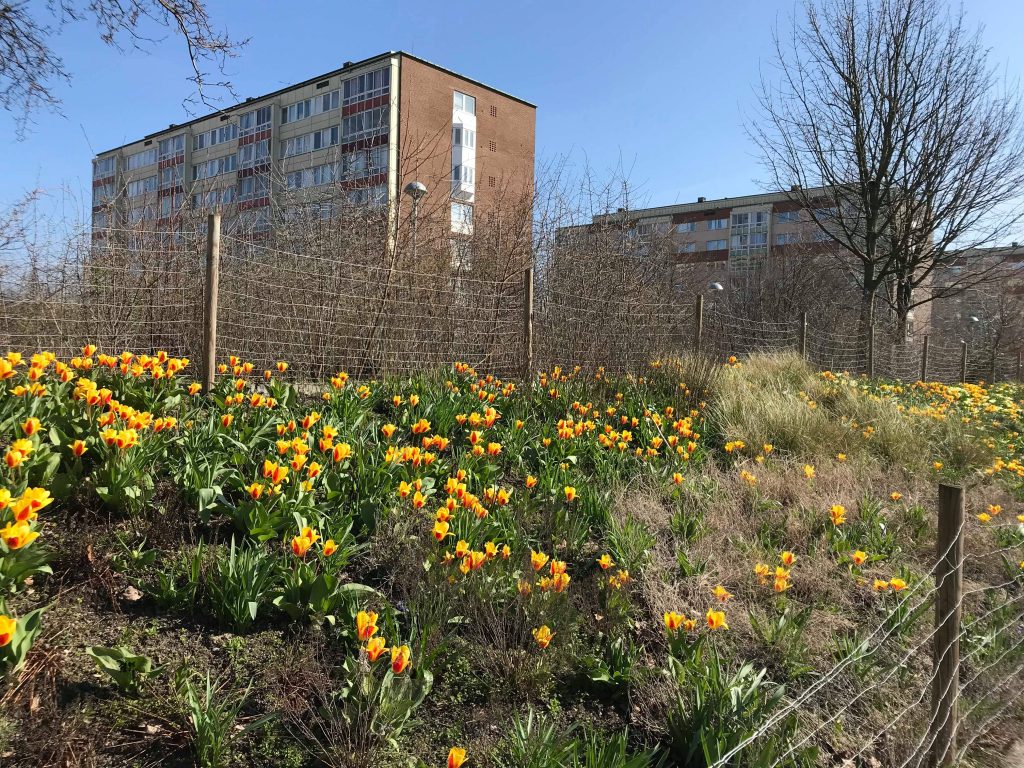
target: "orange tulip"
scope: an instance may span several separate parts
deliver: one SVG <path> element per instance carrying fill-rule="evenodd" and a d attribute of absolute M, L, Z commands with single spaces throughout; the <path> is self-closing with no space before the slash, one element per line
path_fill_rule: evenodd
<path fill-rule="evenodd" d="M 324 556 L 329 557 L 337 551 L 338 547 L 333 539 L 329 539 L 324 542 L 322 549 Z"/>
<path fill-rule="evenodd" d="M 376 624 L 378 616 L 375 612 L 359 611 L 356 618 L 357 637 L 359 641 L 364 642 L 368 641 L 377 632 L 377 628 Z"/>
<path fill-rule="evenodd" d="M 452 747 L 449 752 L 447 762 L 447 768 L 461 768 L 466 759 L 466 750 L 458 747 Z"/>
<path fill-rule="evenodd" d="M 21 424 L 21 428 L 27 437 L 30 437 L 39 432 L 42 427 L 40 420 L 34 417 L 30 417 Z"/>
<path fill-rule="evenodd" d="M 564 487 L 564 491 L 565 497 L 567 502 L 571 502 L 575 500 L 577 493 L 575 488 L 568 485 Z"/>
<path fill-rule="evenodd" d="M 547 625 L 543 625 L 533 630 L 533 635 L 536 643 L 541 649 L 545 649 L 549 646 L 554 634 Z"/>
<path fill-rule="evenodd" d="M 673 611 L 664 612 L 664 623 L 668 632 L 675 632 L 682 626 L 686 619 L 687 618 L 683 615 Z"/>
<path fill-rule="evenodd" d="M 380 656 L 384 654 L 388 650 L 386 647 L 386 641 L 381 637 L 372 637 L 367 643 L 365 649 L 367 657 L 371 663 L 376 662 Z"/>
<path fill-rule="evenodd" d="M 392 671 L 395 675 L 400 674 L 406 670 L 410 663 L 410 648 L 406 645 L 391 648 Z"/>
<path fill-rule="evenodd" d="M 709 629 L 713 630 L 724 629 L 728 629 L 724 612 L 720 611 L 709 610 L 706 615 L 706 619 Z"/>
<path fill-rule="evenodd" d="M 535 571 L 540 571 L 548 561 L 549 558 L 546 554 L 537 552 L 531 550 L 531 562 L 532 566 Z"/>

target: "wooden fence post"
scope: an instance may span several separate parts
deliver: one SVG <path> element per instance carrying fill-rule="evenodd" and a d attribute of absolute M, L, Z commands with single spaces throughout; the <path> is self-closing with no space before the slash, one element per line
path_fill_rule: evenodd
<path fill-rule="evenodd" d="M 807 360 L 807 312 L 802 312 L 800 316 L 799 335 L 799 345 L 800 355 L 802 359 Z"/>
<path fill-rule="evenodd" d="M 922 381 L 927 381 L 928 357 L 928 349 L 929 337 L 926 333 L 923 338 L 920 379 Z"/>
<path fill-rule="evenodd" d="M 868 356 L 867 365 L 869 378 L 874 378 L 875 374 L 875 329 L 873 321 L 869 326 L 868 349 Z"/>
<path fill-rule="evenodd" d="M 935 625 L 936 629 L 933 644 L 933 682 L 929 731 L 931 750 L 929 765 L 933 768 L 949 768 L 954 765 L 958 716 L 959 672 L 960 661 L 959 642 L 961 627 L 961 606 L 963 582 L 963 546 L 964 494 L 963 487 L 939 484 L 939 495 L 936 579 Z"/>
<path fill-rule="evenodd" d="M 694 337 L 693 346 L 695 352 L 700 352 L 701 348 L 703 328 L 703 312 L 704 298 L 702 294 L 698 294 L 696 298 L 694 313 Z"/>
<path fill-rule="evenodd" d="M 534 308 L 534 272 L 532 264 L 524 270 L 524 277 L 523 339 L 524 347 L 523 369 L 522 373 L 524 382 L 528 385 L 531 383 L 533 366 L 533 330 Z"/>
<path fill-rule="evenodd" d="M 968 345 L 966 340 L 961 341 L 961 375 L 960 379 L 961 383 L 966 383 L 967 379 L 968 355 Z"/>
<path fill-rule="evenodd" d="M 207 395 L 213 389 L 216 370 L 217 322 L 219 282 L 220 242 L 220 228 L 221 218 L 219 213 L 211 213 L 207 220 L 206 258 L 205 310 L 203 332 L 202 373 L 202 392 Z"/>

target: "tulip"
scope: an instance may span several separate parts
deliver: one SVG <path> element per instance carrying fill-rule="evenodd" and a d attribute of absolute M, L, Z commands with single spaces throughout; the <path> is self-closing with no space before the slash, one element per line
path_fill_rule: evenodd
<path fill-rule="evenodd" d="M 803 468 L 803 472 L 805 476 L 808 480 L 815 478 L 815 469 L 812 465 L 806 464 Z"/>
<path fill-rule="evenodd" d="M 449 524 L 445 521 L 439 521 L 435 523 L 433 530 L 433 537 L 439 542 L 443 541 L 445 537 L 449 535 Z"/>
<path fill-rule="evenodd" d="M 360 642 L 367 642 L 377 631 L 376 623 L 379 616 L 375 612 L 359 611 L 356 618 L 357 637 Z"/>
<path fill-rule="evenodd" d="M 0 615 L 0 647 L 7 646 L 13 640 L 17 626 L 16 620 L 6 615 Z"/>
<path fill-rule="evenodd" d="M 220 419 L 221 426 L 225 428 L 229 428 L 234 420 L 234 416 L 231 414 L 223 414 Z"/>
<path fill-rule="evenodd" d="M 464 558 L 468 554 L 469 550 L 469 544 L 464 540 L 459 540 L 456 545 L 455 550 L 455 556 L 460 559 Z"/>
<path fill-rule="evenodd" d="M 903 494 L 897 491 L 893 491 L 890 495 L 891 500 L 894 502 L 898 502 L 903 498 Z"/>
<path fill-rule="evenodd" d="M 889 584 L 892 590 L 896 592 L 902 591 L 907 587 L 907 583 L 903 579 L 899 578 L 890 579 Z"/>
<path fill-rule="evenodd" d="M 794 564 L 797 559 L 796 555 L 790 551 L 783 551 L 780 555 L 780 560 L 786 567 L 790 567 Z"/>
<path fill-rule="evenodd" d="M 684 480 L 683 476 L 680 472 L 675 472 L 672 477 L 673 483 L 678 486 L 683 484 Z"/>
<path fill-rule="evenodd" d="M 889 583 L 883 580 L 875 579 L 873 585 L 874 591 L 882 592 L 888 590 L 889 586 Z"/>
<path fill-rule="evenodd" d="M 532 488 L 536 486 L 538 481 L 537 478 L 531 475 L 527 475 L 525 479 L 525 485 L 527 489 Z"/>
<path fill-rule="evenodd" d="M 288 363 L 283 361 L 278 361 L 276 364 L 276 370 L 280 373 L 284 373 L 288 368 Z"/>
<path fill-rule="evenodd" d="M 543 625 L 533 630 L 533 635 L 537 644 L 541 649 L 545 649 L 549 646 L 554 634 L 547 625 Z"/>
<path fill-rule="evenodd" d="M 27 522 L 8 523 L 4 528 L 0 529 L 0 537 L 10 550 L 16 550 L 26 546 L 34 541 L 39 536 L 38 532 L 32 530 Z"/>
<path fill-rule="evenodd" d="M 724 629 L 729 629 L 725 619 L 725 615 L 723 611 L 709 610 L 706 615 L 706 619 L 709 629 L 713 630 Z"/>
<path fill-rule="evenodd" d="M 391 648 L 391 656 L 392 672 L 397 675 L 405 671 L 408 667 L 410 663 L 410 648 L 406 645 Z"/>
<path fill-rule="evenodd" d="M 677 631 L 683 624 L 686 619 L 687 618 L 683 615 L 673 611 L 664 612 L 664 622 L 667 630 L 673 633 Z"/>
<path fill-rule="evenodd" d="M 723 585 L 717 585 L 712 591 L 712 593 L 717 600 L 723 603 L 727 602 L 733 595 L 726 590 Z"/>
<path fill-rule="evenodd" d="M 301 558 L 304 557 L 314 542 L 314 538 L 301 535 L 294 536 L 291 542 L 291 547 L 293 552 L 296 556 Z"/>
<path fill-rule="evenodd" d="M 830 513 L 833 525 L 838 526 L 845 522 L 845 515 L 846 511 L 843 505 L 835 504 L 830 507 Z"/>
<path fill-rule="evenodd" d="M 546 554 L 537 552 L 531 550 L 531 563 L 534 571 L 540 571 L 548 561 L 549 558 Z"/>
<path fill-rule="evenodd" d="M 459 747 L 452 747 L 449 752 L 447 760 L 447 768 L 461 768 L 466 759 L 466 750 Z"/>
<path fill-rule="evenodd" d="M 851 559 L 854 565 L 858 567 L 862 566 L 866 561 L 868 556 L 864 551 L 858 550 L 852 554 Z"/>
<path fill-rule="evenodd" d="M 602 570 L 607 570 L 615 565 L 609 553 L 605 553 L 596 561 Z"/>
<path fill-rule="evenodd" d="M 12 511 L 17 522 L 23 522 L 37 516 L 38 511 L 52 503 L 53 499 L 48 490 L 41 488 L 27 488 L 22 494 L 12 505 Z"/>
<path fill-rule="evenodd" d="M 323 544 L 322 549 L 324 556 L 329 557 L 334 554 L 338 550 L 338 546 L 333 539 L 327 539 Z"/>
<path fill-rule="evenodd" d="M 39 432 L 42 427 L 40 420 L 34 417 L 30 417 L 21 424 L 21 428 L 27 437 L 30 437 Z"/>
<path fill-rule="evenodd" d="M 373 637 L 366 643 L 365 650 L 368 659 L 372 663 L 377 661 L 379 657 L 387 651 L 386 642 L 383 637 Z"/>
<path fill-rule="evenodd" d="M 575 500 L 577 493 L 575 488 L 568 485 L 564 487 L 564 494 L 567 502 L 571 502 Z"/>

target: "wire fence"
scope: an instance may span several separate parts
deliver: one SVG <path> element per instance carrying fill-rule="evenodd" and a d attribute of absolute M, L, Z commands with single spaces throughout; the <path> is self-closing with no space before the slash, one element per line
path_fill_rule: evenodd
<path fill-rule="evenodd" d="M 339 249 L 276 243 L 267 238 L 223 234 L 220 239 L 216 326 L 218 360 L 232 353 L 263 367 L 285 358 L 294 376 L 320 380 L 340 370 L 364 377 L 414 373 L 460 360 L 502 377 L 519 377 L 557 365 L 624 373 L 639 371 L 652 361 L 699 351 L 721 360 L 761 352 L 800 351 L 816 368 L 911 381 L 921 378 L 943 382 L 1019 380 L 1021 373 L 1020 351 L 999 348 L 983 339 L 964 340 L 937 336 L 900 339 L 886 323 L 871 327 L 808 317 L 753 319 L 681 294 L 633 288 L 595 277 L 566 285 L 554 276 L 513 265 L 487 270 L 458 269 L 455 263 L 424 265 L 388 249 Z M 78 243 L 57 259 L 0 269 L 0 343 L 14 349 L 48 349 L 58 354 L 73 354 L 86 340 L 108 349 L 171 353 L 199 358 L 203 353 L 207 244 L 205 232 L 177 233 L 112 230 Z"/>

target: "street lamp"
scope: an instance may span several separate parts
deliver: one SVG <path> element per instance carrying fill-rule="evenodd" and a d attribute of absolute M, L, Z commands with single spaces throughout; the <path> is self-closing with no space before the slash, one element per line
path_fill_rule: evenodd
<path fill-rule="evenodd" d="M 427 193 L 427 187 L 422 183 L 418 181 L 411 181 L 405 186 L 404 191 L 412 200 L 412 233 L 413 255 L 413 261 L 415 264 L 417 257 L 417 226 L 418 206 L 419 202 Z"/>

